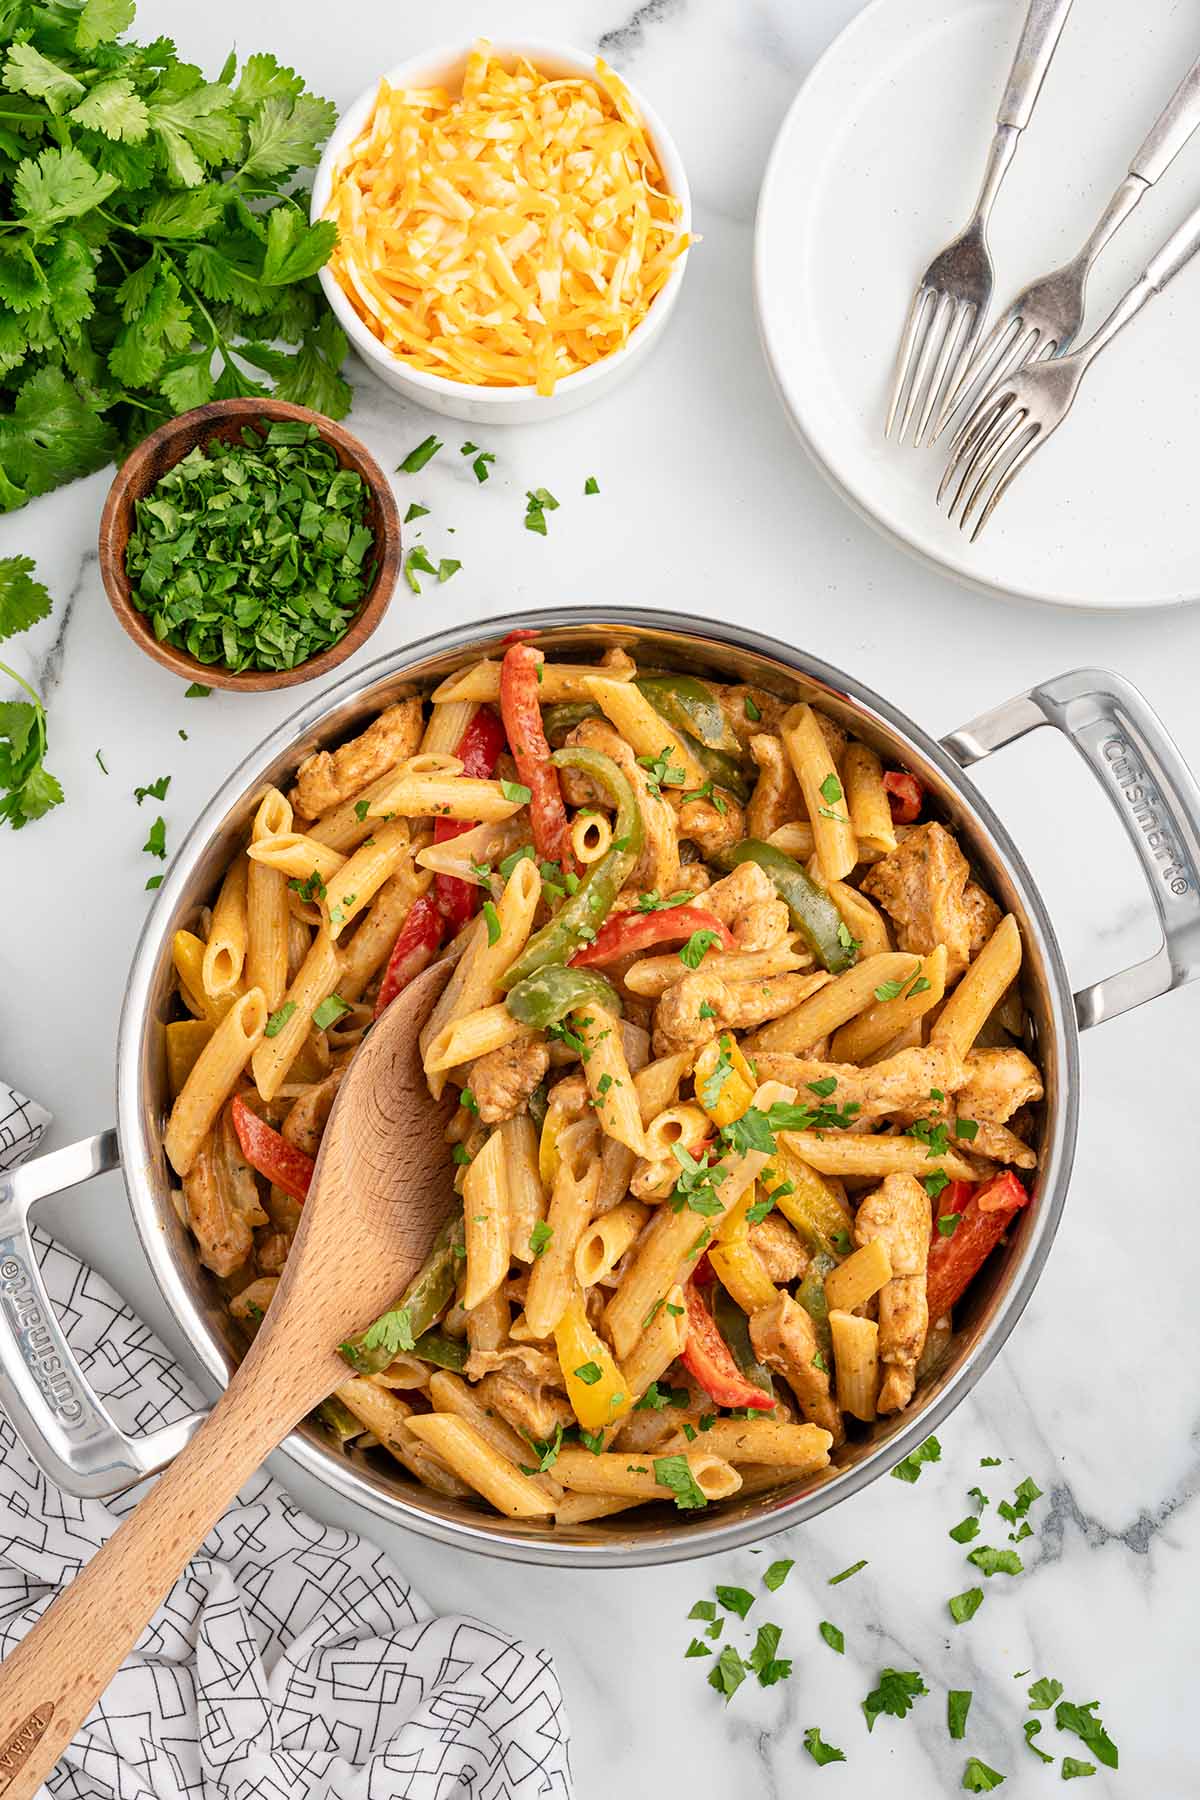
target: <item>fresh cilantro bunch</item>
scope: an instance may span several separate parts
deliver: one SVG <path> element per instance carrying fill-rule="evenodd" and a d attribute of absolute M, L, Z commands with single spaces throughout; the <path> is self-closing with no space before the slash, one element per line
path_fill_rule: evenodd
<path fill-rule="evenodd" d="M 18 684 L 30 698 L 0 702 L 0 819 L 16 829 L 43 815 L 63 800 L 61 783 L 43 766 L 48 742 L 45 710 L 35 690 L 8 665 L 0 660 L 0 671 Z M 26 556 L 0 558 L 0 641 L 26 629 L 50 614 L 51 598 L 44 585 L 33 579 L 34 561 Z"/>
<path fill-rule="evenodd" d="M 180 58 L 169 38 L 143 44 L 116 41 L 134 22 L 134 0 L 4 0 L 0 7 L 0 398 L 0 510 L 7 510 L 93 470 L 176 413 L 215 398 L 264 394 L 269 376 L 277 396 L 339 417 L 349 408 L 349 389 L 337 373 L 347 348 L 314 278 L 336 241 L 333 223 L 309 224 L 295 176 L 315 163 L 336 115 L 332 104 L 306 91 L 304 80 L 267 53 L 229 59 L 214 82 Z"/>

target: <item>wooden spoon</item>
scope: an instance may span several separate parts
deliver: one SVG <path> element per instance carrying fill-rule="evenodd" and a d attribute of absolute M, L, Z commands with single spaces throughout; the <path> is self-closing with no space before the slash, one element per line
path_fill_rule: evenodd
<path fill-rule="evenodd" d="M 248 1477 L 304 1416 L 349 1376 L 336 1345 L 388 1309 L 424 1261 L 453 1204 L 452 1165 L 444 1134 L 446 1115 L 430 1102 L 416 1039 L 449 974 L 448 963 L 433 965 L 393 1001 L 354 1057 L 329 1119 L 301 1220 L 274 1298 L 249 1351 L 200 1431 L 0 1667 L 0 1795 L 5 1800 L 30 1800 L 109 1683 L 181 1571 Z"/>

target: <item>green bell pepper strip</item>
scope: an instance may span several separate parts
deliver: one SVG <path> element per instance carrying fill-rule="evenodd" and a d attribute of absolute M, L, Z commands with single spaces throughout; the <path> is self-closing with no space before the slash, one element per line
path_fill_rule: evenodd
<path fill-rule="evenodd" d="M 635 685 L 664 720 L 710 748 L 720 750 L 735 758 L 740 755 L 740 745 L 727 720 L 717 697 L 707 685 L 692 675 L 672 674 L 637 677 Z"/>
<path fill-rule="evenodd" d="M 591 941 L 635 867 L 643 845 L 643 824 L 633 785 L 614 760 L 601 752 L 580 746 L 555 750 L 550 760 L 555 767 L 578 769 L 606 794 L 616 809 L 613 840 L 608 851 L 591 866 L 590 872 L 544 927 L 530 938 L 521 955 L 508 971 L 501 985 L 508 993 L 535 971 L 553 964 L 564 964 L 581 945 Z"/>
<path fill-rule="evenodd" d="M 464 1370 L 470 1351 L 469 1345 L 459 1341 L 436 1329 L 432 1329 L 422 1334 L 416 1341 L 412 1354 L 445 1369 L 460 1373 Z"/>
<path fill-rule="evenodd" d="M 690 677 L 650 677 L 638 679 L 634 684 L 658 714 L 670 726 L 716 786 L 725 789 L 743 803 L 749 798 L 750 786 L 737 763 L 738 745 L 715 698 L 703 684 Z M 715 742 L 705 737 L 705 727 L 718 733 Z M 708 717 L 710 707 L 720 725 L 710 725 Z M 696 690 L 702 698 L 692 701 L 692 690 Z"/>
<path fill-rule="evenodd" d="M 780 896 L 787 904 L 794 928 L 800 932 L 820 963 L 833 974 L 842 973 L 856 961 L 857 950 L 841 941 L 846 935 L 841 916 L 829 895 L 811 878 L 800 864 L 775 846 L 757 839 L 747 839 L 715 858 L 722 868 L 730 870 L 748 861 L 755 862 L 771 880 Z"/>
<path fill-rule="evenodd" d="M 837 1259 L 821 1251 L 816 1251 L 812 1256 L 795 1293 L 795 1298 L 812 1320 L 820 1352 L 830 1373 L 833 1369 L 831 1335 L 828 1321 L 829 1309 L 825 1291 L 825 1277 L 837 1264 Z"/>
<path fill-rule="evenodd" d="M 407 1312 L 408 1335 L 412 1340 L 421 1338 L 443 1313 L 453 1297 L 461 1251 L 464 1245 L 464 1223 L 460 1209 L 442 1227 L 425 1262 L 389 1313 Z M 358 1374 L 375 1374 L 388 1366 L 396 1353 L 380 1345 L 369 1348 L 365 1342 L 369 1329 L 338 1346 L 344 1358 Z"/>
<path fill-rule="evenodd" d="M 552 746 L 561 747 L 569 733 L 587 719 L 601 716 L 601 709 L 593 702 L 559 702 L 543 710 L 543 730 L 548 741 Z"/>
<path fill-rule="evenodd" d="M 320 1404 L 313 1415 L 327 1431 L 331 1433 L 340 1445 L 364 1433 L 368 1429 L 335 1394 Z"/>
<path fill-rule="evenodd" d="M 775 1399 L 775 1391 L 770 1370 L 755 1357 L 746 1315 L 718 1281 L 713 1288 L 713 1315 L 719 1330 L 729 1348 L 740 1371 L 748 1380 Z"/>
<path fill-rule="evenodd" d="M 522 1024 L 544 1029 L 557 1023 L 578 1006 L 596 1006 L 620 1018 L 622 1009 L 619 996 L 606 978 L 590 970 L 553 964 L 536 969 L 509 992 L 506 1002 L 509 1011 Z"/>

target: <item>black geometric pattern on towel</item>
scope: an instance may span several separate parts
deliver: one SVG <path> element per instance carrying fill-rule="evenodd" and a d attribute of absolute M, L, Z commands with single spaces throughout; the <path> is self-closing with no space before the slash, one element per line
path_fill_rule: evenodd
<path fill-rule="evenodd" d="M 54 1800 L 403 1800 L 571 1800 L 568 1725 L 551 1656 L 492 1626 L 464 1617 L 435 1618 L 385 1555 L 359 1537 L 316 1522 L 260 1472 L 208 1537 L 46 1786 Z M 138 1491 L 104 1503 L 76 1500 L 45 1482 L 0 1412 L 0 1656 L 8 1652 L 136 1501 Z M 43 1276 L 89 1378 L 124 1428 L 144 1431 L 174 1421 L 199 1401 L 162 1346 L 96 1273 L 44 1234 L 35 1234 Z"/>

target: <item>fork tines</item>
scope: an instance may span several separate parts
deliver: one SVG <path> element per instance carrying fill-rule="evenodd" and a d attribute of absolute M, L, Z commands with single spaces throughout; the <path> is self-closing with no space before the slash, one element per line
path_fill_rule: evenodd
<path fill-rule="evenodd" d="M 1014 389 L 1000 384 L 990 391 L 956 436 L 937 496 L 939 505 L 953 487 L 946 513 L 952 519 L 958 514 L 958 524 L 975 541 L 1016 475 L 1036 450 L 1043 427 L 1020 402 Z"/>
<path fill-rule="evenodd" d="M 982 322 L 981 309 L 974 303 L 923 283 L 917 290 L 901 340 L 885 424 L 885 436 L 902 443 L 913 420 L 912 444 L 920 446 L 931 420 L 941 420 L 946 397 L 957 390 L 970 363 Z"/>

